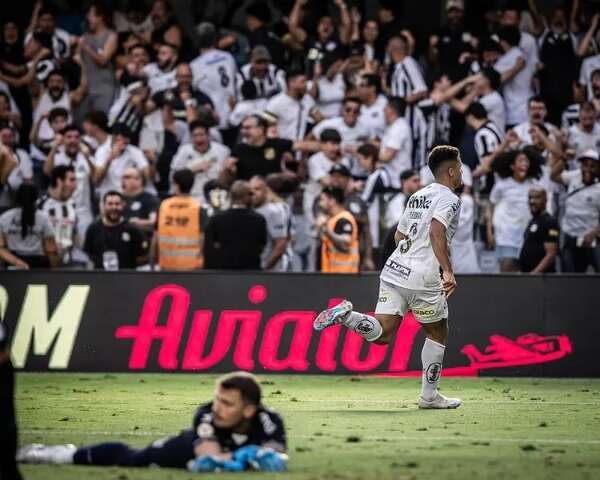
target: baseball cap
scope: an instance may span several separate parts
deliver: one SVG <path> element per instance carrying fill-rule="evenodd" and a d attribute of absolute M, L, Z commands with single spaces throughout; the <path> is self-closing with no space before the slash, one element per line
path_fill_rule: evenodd
<path fill-rule="evenodd" d="M 351 172 L 350 171 L 345 165 L 341 164 L 336 164 L 331 167 L 331 168 L 329 172 L 330 175 L 337 173 L 346 177 L 350 177 L 351 176 Z"/>
<path fill-rule="evenodd" d="M 464 11 L 464 4 L 463 0 L 447 0 L 446 5 L 446 11 L 450 10 L 454 8 Z"/>
<path fill-rule="evenodd" d="M 593 149 L 587 149 L 578 157 L 578 161 L 580 161 L 586 159 L 590 159 L 596 161 L 600 161 L 600 157 L 597 151 Z"/>
<path fill-rule="evenodd" d="M 266 47 L 262 45 L 256 45 L 252 50 L 250 58 L 251 58 L 251 61 L 258 61 L 262 60 L 271 61 L 271 57 L 270 53 Z"/>

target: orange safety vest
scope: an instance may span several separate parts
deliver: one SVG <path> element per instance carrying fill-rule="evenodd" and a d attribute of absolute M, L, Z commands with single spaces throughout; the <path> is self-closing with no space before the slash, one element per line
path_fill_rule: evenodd
<path fill-rule="evenodd" d="M 321 271 L 325 273 L 359 273 L 359 244 L 358 229 L 356 221 L 350 212 L 344 210 L 339 213 L 327 221 L 327 230 L 333 231 L 338 220 L 345 219 L 349 221 L 352 225 L 352 237 L 349 250 L 348 252 L 342 252 L 338 250 L 330 239 L 324 233 L 322 236 L 321 259 Z"/>
<path fill-rule="evenodd" d="M 162 201 L 159 211 L 158 230 L 159 264 L 162 270 L 191 270 L 201 268 L 203 264 L 201 245 L 200 216 L 200 203 L 190 196 L 176 196 Z"/>

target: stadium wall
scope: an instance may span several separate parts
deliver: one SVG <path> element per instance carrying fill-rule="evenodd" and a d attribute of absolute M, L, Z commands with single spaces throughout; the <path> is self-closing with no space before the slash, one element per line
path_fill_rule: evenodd
<path fill-rule="evenodd" d="M 46 272 L 1 272 L 0 277 L 0 313 L 12 335 L 12 357 L 17 368 L 30 371 L 121 372 L 223 372 L 239 369 L 261 372 L 295 374 L 369 374 L 399 376 L 420 376 L 420 353 L 423 337 L 419 326 L 410 313 L 404 320 L 393 344 L 388 347 L 366 344 L 358 335 L 335 326 L 319 334 L 312 330 L 312 322 L 317 312 L 347 296 L 359 311 L 371 311 L 377 299 L 378 280 L 375 275 L 344 276 L 340 275 L 230 273 Z M 600 331 L 600 276 L 504 276 L 459 276 L 459 288 L 450 300 L 450 338 L 444 365 L 446 375 L 475 376 L 480 375 L 586 377 L 600 377 L 600 368 L 596 353 Z"/>

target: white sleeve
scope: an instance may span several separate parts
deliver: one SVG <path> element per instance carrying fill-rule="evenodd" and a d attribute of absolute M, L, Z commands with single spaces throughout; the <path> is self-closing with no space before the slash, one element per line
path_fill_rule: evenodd
<path fill-rule="evenodd" d="M 330 128 L 329 123 L 327 120 L 323 120 L 317 124 L 313 127 L 312 132 L 316 139 L 319 140 L 322 133 L 324 129 Z"/>
<path fill-rule="evenodd" d="M 514 54 L 509 54 L 507 53 L 499 58 L 495 64 L 494 69 L 500 73 L 503 73 L 508 70 L 514 66 L 516 62 L 516 58 Z"/>
<path fill-rule="evenodd" d="M 142 151 L 138 148 L 133 148 L 131 154 L 132 154 L 132 158 L 135 164 L 138 169 L 143 169 L 147 167 L 148 165 L 148 161 Z"/>
<path fill-rule="evenodd" d="M 271 238 L 275 239 L 284 238 L 288 236 L 288 219 L 283 208 L 276 208 L 278 209 L 273 209 L 268 213 L 269 217 L 267 220 L 267 229 Z"/>
<path fill-rule="evenodd" d="M 589 59 L 585 59 L 582 64 L 580 70 L 579 78 L 578 83 L 581 85 L 587 85 L 588 81 L 587 76 L 587 66 L 589 63 Z"/>
<path fill-rule="evenodd" d="M 279 102 L 280 97 L 278 96 L 277 96 L 270 98 L 266 106 L 266 111 L 275 115 L 280 118 L 280 100 Z"/>
<path fill-rule="evenodd" d="M 21 151 L 20 159 L 20 163 L 19 167 L 22 173 L 23 179 L 29 180 L 33 178 L 33 165 L 30 157 L 27 152 Z"/>
<path fill-rule="evenodd" d="M 503 184 L 502 180 L 498 180 L 500 181 L 496 181 L 490 193 L 489 199 L 490 201 L 493 205 L 497 205 L 500 201 L 502 199 L 503 193 Z"/>
<path fill-rule="evenodd" d="M 396 230 L 404 235 L 408 235 L 408 209 L 405 209 L 403 213 L 400 218 L 400 220 L 397 225 Z"/>
<path fill-rule="evenodd" d="M 436 203 L 433 212 L 433 218 L 437 220 L 441 223 L 447 228 L 456 214 L 460 212 L 460 200 L 455 196 L 451 194 L 447 194 L 440 197 Z"/>
<path fill-rule="evenodd" d="M 111 145 L 107 143 L 107 145 L 100 147 L 92 158 L 93 163 L 97 166 L 103 166 L 107 160 L 110 154 L 111 149 Z"/>
<path fill-rule="evenodd" d="M 427 91 L 427 87 L 425 82 L 420 68 L 417 62 L 412 57 L 408 57 L 407 61 L 405 64 L 409 77 L 413 84 L 413 93 Z"/>
<path fill-rule="evenodd" d="M 186 145 L 181 145 L 173 157 L 170 167 L 171 174 L 177 170 L 185 167 L 187 154 L 186 155 L 187 149 Z"/>
<path fill-rule="evenodd" d="M 409 135 L 408 129 L 403 125 L 399 125 L 397 129 L 394 127 L 384 134 L 382 141 L 382 147 L 392 149 L 397 151 L 401 149 Z"/>
<path fill-rule="evenodd" d="M 321 162 L 318 154 L 317 154 L 310 157 L 308 162 L 309 178 L 314 181 L 317 182 L 324 177 L 329 174 L 329 173 L 324 162 Z"/>

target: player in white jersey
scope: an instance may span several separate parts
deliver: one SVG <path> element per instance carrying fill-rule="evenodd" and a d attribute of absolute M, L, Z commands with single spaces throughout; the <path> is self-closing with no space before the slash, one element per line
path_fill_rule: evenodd
<path fill-rule="evenodd" d="M 433 149 L 429 155 L 428 163 L 436 181 L 414 193 L 408 201 L 395 235 L 397 247 L 387 261 L 380 275 L 379 297 L 374 317 L 369 315 L 353 311 L 352 303 L 346 300 L 334 307 L 319 313 L 314 322 L 314 329 L 319 331 L 335 324 L 342 324 L 369 341 L 379 344 L 389 344 L 398 328 L 403 316 L 410 310 L 425 330 L 426 339 L 422 351 L 422 387 L 419 408 L 440 409 L 455 408 L 461 405 L 461 399 L 443 397 L 436 388 L 440 377 L 448 330 L 448 313 L 447 298 L 453 293 L 457 286 L 449 256 L 449 245 L 458 225 L 460 209 L 460 198 L 453 192 L 462 185 L 462 164 L 458 149 L 444 145 Z"/>

